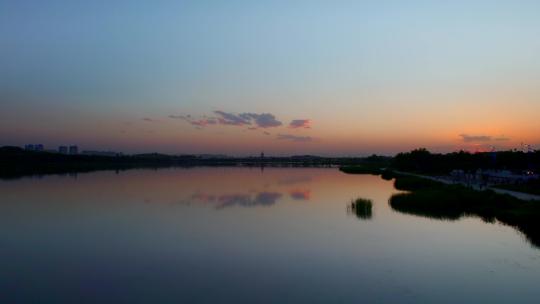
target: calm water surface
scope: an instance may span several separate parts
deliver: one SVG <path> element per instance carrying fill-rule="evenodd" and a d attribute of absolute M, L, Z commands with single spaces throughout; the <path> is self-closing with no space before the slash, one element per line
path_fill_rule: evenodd
<path fill-rule="evenodd" d="M 392 182 L 370 175 L 346 175 L 335 169 L 302 169 L 196 168 L 87 173 L 72 177 L 51 176 L 0 182 L 0 303 L 65 303 L 226 303 L 317 303 L 426 303 L 538 303 L 540 299 L 540 249 L 533 247 L 516 229 L 495 223 L 486 223 L 477 218 L 463 218 L 457 221 L 445 221 L 401 213 L 389 207 L 388 200 L 396 192 Z M 371 216 L 357 217 L 348 207 L 351 199 L 359 197 L 371 199 L 374 204 Z"/>

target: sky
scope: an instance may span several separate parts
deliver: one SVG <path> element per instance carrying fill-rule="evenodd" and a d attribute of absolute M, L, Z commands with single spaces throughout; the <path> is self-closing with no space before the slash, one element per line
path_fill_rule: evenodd
<path fill-rule="evenodd" d="M 440 152 L 520 148 L 522 142 L 540 149 L 540 1 L 162 1 L 20 1 L 0 0 L 0 145 L 44 144 L 48 148 L 76 144 L 83 150 L 111 150 L 129 153 L 151 152 L 256 155 L 263 151 L 268 155 L 312 154 L 344 156 L 395 153 L 421 147 Z"/>

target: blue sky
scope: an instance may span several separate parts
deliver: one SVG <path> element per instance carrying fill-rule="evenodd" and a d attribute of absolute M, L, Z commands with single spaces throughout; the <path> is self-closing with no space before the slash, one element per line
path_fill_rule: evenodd
<path fill-rule="evenodd" d="M 0 76 L 1 144 L 20 144 L 37 141 L 55 145 L 69 141 L 91 148 L 106 148 L 131 151 L 206 152 L 250 153 L 262 149 L 283 154 L 305 151 L 324 154 L 391 153 L 419 145 L 448 151 L 461 147 L 460 135 L 507 137 L 509 146 L 522 141 L 538 144 L 540 127 L 532 113 L 539 111 L 540 41 L 540 3 L 536 1 L 373 1 L 256 1 L 30 1 L 0 1 Z M 235 113 L 270 113 L 285 123 L 281 128 L 256 133 L 225 126 L 195 129 L 191 124 L 168 120 L 169 115 L 189 115 L 199 118 L 215 116 L 215 111 Z M 312 127 L 293 131 L 286 128 L 288 122 L 296 119 L 309 119 Z M 281 134 L 314 139 L 308 142 L 283 141 Z M 213 143 L 217 138 L 228 138 L 227 142 Z M 150 118 L 155 122 L 150 125 L 141 118 Z M 482 148 L 490 143 L 481 142 L 475 148 Z"/>

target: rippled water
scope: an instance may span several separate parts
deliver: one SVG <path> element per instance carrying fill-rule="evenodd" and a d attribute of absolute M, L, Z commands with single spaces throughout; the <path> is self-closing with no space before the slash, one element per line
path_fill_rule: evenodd
<path fill-rule="evenodd" d="M 109 171 L 66 176 L 51 176 L 0 182 L 0 302 L 69 303 L 139 302 L 144 303 L 240 303 L 313 303 L 406 302 L 537 303 L 540 298 L 540 249 L 533 247 L 516 229 L 495 223 L 486 223 L 477 218 L 463 218 L 453 222 L 400 213 L 389 206 L 388 199 L 395 191 L 392 182 L 370 175 L 346 175 L 334 169 L 267 168 L 263 170 L 244 168 L 196 168 L 190 169 L 135 170 L 117 173 Z M 351 200 L 359 197 L 373 200 L 373 209 L 368 213 L 359 214 L 350 208 Z"/>

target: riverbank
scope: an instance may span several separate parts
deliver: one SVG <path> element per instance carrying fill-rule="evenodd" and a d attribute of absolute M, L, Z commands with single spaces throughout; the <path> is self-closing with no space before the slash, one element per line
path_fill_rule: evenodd
<path fill-rule="evenodd" d="M 345 157 L 332 158 L 307 155 L 284 157 L 208 157 L 193 155 L 170 155 L 155 153 L 128 155 L 107 156 L 91 155 L 68 155 L 64 154 L 33 151 L 26 151 L 17 147 L 0 147 L 0 179 L 14 179 L 26 176 L 36 176 L 52 174 L 67 174 L 106 170 L 124 170 L 142 168 L 190 167 L 205 166 L 211 167 L 216 166 L 277 167 L 326 167 L 345 166 L 364 162 L 363 158 Z"/>
<path fill-rule="evenodd" d="M 487 222 L 499 222 L 513 227 L 522 232 L 534 246 L 540 247 L 540 200 L 521 199 L 522 194 L 508 193 L 503 189 L 497 189 L 472 187 L 435 177 L 397 171 L 385 170 L 386 180 L 391 176 L 394 180 L 395 188 L 406 192 L 393 195 L 388 201 L 393 210 L 407 214 L 441 220 L 457 220 L 463 217 L 470 216 L 478 217 Z"/>
<path fill-rule="evenodd" d="M 533 194 L 522 192 L 490 186 L 485 186 L 480 184 L 474 183 L 468 183 L 460 181 L 453 180 L 442 176 L 432 176 L 412 173 L 399 171 L 394 170 L 393 172 L 398 174 L 405 175 L 413 176 L 417 177 L 431 180 L 445 184 L 450 185 L 459 185 L 479 191 L 490 190 L 496 193 L 505 195 L 509 195 L 520 200 L 531 201 L 535 200 L 540 201 L 540 195 Z M 519 189 L 518 187 L 513 189 Z"/>
<path fill-rule="evenodd" d="M 499 193 L 490 189 L 478 190 L 457 184 L 446 184 L 434 180 L 408 175 L 396 175 L 395 180 L 395 187 L 400 190 L 405 190 L 410 192 L 393 195 L 389 201 L 390 206 L 396 211 L 409 214 L 443 220 L 456 220 L 466 216 L 476 216 L 487 222 L 499 222 L 513 227 L 522 232 L 534 246 L 540 247 L 540 201 L 525 201 L 504 193 Z"/>
<path fill-rule="evenodd" d="M 533 180 L 524 183 L 518 184 L 504 184 L 496 185 L 497 188 L 507 190 L 518 192 L 526 193 L 536 195 L 540 198 L 540 180 Z"/>

